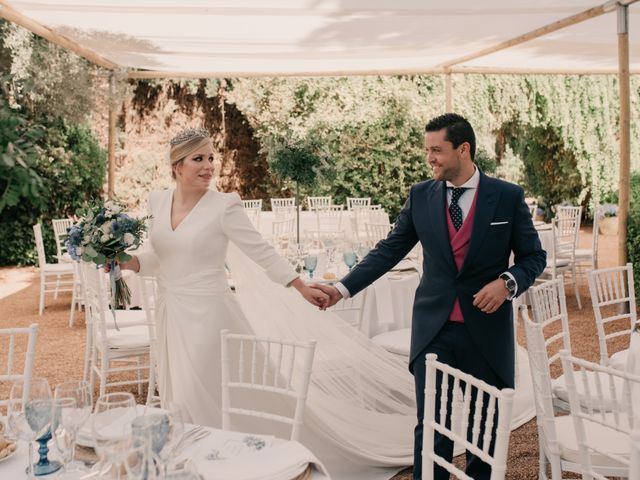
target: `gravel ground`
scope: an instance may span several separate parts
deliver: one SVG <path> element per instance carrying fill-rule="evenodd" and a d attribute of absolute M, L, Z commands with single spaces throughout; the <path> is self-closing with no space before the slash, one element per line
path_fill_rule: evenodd
<path fill-rule="evenodd" d="M 56 300 L 48 295 L 44 314 L 41 318 L 37 312 L 38 306 L 39 278 L 36 267 L 23 268 L 0 268 L 0 328 L 27 326 L 33 323 L 39 323 L 35 375 L 49 379 L 50 385 L 55 385 L 67 379 L 81 378 L 85 332 L 84 323 L 84 312 L 77 315 L 74 327 L 68 327 L 70 294 L 63 294 Z M 567 283 L 567 290 L 572 350 L 575 355 L 597 362 L 599 354 L 594 318 L 585 277 L 579 279 L 583 306 L 583 310 L 578 310 L 572 287 Z M 511 433 L 507 478 L 511 480 L 538 479 L 538 443 L 535 419 Z M 617 261 L 617 238 L 613 236 L 600 236 L 600 267 L 614 266 Z M 582 229 L 580 243 L 583 248 L 590 247 L 591 229 L 587 227 Z M 411 468 L 407 468 L 394 476 L 391 480 L 407 480 L 411 478 Z M 0 398 L 8 395 L 7 386 L 0 384 Z M 520 343 L 524 345 L 524 334 L 520 326 L 518 335 Z M 0 357 L 0 372 L 7 368 L 3 363 L 6 359 Z M 23 351 L 25 345 L 17 344 L 16 351 Z M 0 343 L 0 352 L 7 346 Z"/>

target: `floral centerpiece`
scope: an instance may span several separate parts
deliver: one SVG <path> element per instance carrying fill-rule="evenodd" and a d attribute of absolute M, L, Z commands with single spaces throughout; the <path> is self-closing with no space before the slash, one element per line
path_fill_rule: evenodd
<path fill-rule="evenodd" d="M 114 201 L 110 200 L 105 202 L 97 201 L 91 203 L 79 212 L 80 220 L 69 228 L 66 241 L 66 247 L 71 257 L 75 260 L 81 260 L 101 266 L 109 265 L 112 297 L 111 307 L 115 318 L 115 309 L 129 304 L 131 297 L 130 290 L 122 278 L 118 262 L 125 262 L 131 260 L 131 256 L 125 251 L 138 249 L 142 242 L 142 237 L 147 228 L 146 222 L 151 217 L 134 218 L 124 213 L 122 205 Z"/>

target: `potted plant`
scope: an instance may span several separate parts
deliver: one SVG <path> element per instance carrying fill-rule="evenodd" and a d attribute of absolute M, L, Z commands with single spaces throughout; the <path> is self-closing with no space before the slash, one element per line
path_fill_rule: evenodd
<path fill-rule="evenodd" d="M 604 204 L 598 209 L 597 214 L 599 217 L 599 230 L 601 234 L 606 235 L 617 235 L 618 231 L 618 221 L 617 217 L 618 209 L 618 205 L 609 203 L 608 204 Z"/>
<path fill-rule="evenodd" d="M 309 187 L 316 183 L 318 173 L 324 163 L 320 156 L 315 153 L 315 149 L 311 146 L 301 141 L 291 140 L 273 141 L 268 150 L 267 157 L 271 173 L 277 178 L 282 181 L 295 183 L 297 243 L 300 243 L 300 223 L 299 219 L 300 211 L 300 187 Z"/>

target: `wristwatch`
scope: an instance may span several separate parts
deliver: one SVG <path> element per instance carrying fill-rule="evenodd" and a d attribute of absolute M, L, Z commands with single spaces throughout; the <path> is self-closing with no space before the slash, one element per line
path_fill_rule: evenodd
<path fill-rule="evenodd" d="M 507 300 L 511 300 L 515 297 L 517 285 L 515 281 L 512 277 L 505 273 L 504 273 L 499 276 L 500 279 L 504 280 L 505 284 L 505 286 L 508 292 L 508 295 Z"/>

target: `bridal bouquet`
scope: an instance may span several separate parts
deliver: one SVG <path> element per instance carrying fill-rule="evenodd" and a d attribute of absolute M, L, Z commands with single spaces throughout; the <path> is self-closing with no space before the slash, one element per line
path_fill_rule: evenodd
<path fill-rule="evenodd" d="M 94 263 L 98 266 L 109 265 L 112 296 L 111 307 L 115 318 L 115 309 L 129 304 L 131 296 L 130 291 L 123 279 L 116 260 L 120 262 L 125 262 L 131 260 L 131 256 L 125 250 L 135 250 L 141 245 L 143 233 L 147 230 L 146 221 L 151 217 L 134 218 L 124 213 L 122 205 L 110 200 L 105 202 L 95 201 L 79 212 L 80 220 L 68 229 L 66 244 L 67 249 L 71 257 L 75 260 L 81 260 Z"/>

